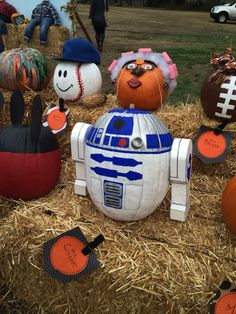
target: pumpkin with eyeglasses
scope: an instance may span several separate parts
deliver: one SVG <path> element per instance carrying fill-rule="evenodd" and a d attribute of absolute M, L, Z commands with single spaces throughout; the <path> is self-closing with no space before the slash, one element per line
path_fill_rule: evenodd
<path fill-rule="evenodd" d="M 133 52 L 123 53 L 118 60 L 114 60 L 109 69 L 112 81 L 116 88 L 117 97 L 120 105 L 125 108 L 135 107 L 136 109 L 145 110 L 155 110 L 165 103 L 168 97 L 175 87 L 176 83 L 177 72 L 176 65 L 172 63 L 172 61 L 166 52 L 162 53 L 156 53 L 148 48 L 142 48 L 136 53 Z"/>

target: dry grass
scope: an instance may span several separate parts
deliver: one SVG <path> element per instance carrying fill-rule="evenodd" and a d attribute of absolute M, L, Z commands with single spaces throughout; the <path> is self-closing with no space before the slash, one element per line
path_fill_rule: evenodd
<path fill-rule="evenodd" d="M 61 26 L 59 27 L 55 26 L 51 26 L 48 33 L 48 42 L 47 46 L 40 45 L 39 32 L 39 25 L 35 28 L 32 39 L 29 44 L 25 44 L 24 37 L 25 25 L 20 25 L 17 27 L 12 24 L 7 24 L 9 34 L 8 39 L 8 49 L 19 47 L 28 47 L 36 49 L 45 54 L 52 56 L 57 56 L 61 55 L 63 43 L 69 38 L 69 30 L 65 27 Z"/>
<path fill-rule="evenodd" d="M 235 247 L 236 239 L 225 228 L 220 211 L 221 193 L 226 183 L 236 172 L 236 142 L 233 138 L 231 150 L 225 164 L 205 166 L 194 157 L 191 190 L 191 209 L 186 224 L 169 220 L 169 194 L 158 209 L 146 219 L 133 223 L 116 222 L 104 216 L 96 210 L 89 197 L 79 197 L 73 193 L 74 165 L 70 156 L 70 134 L 72 127 L 77 120 L 93 124 L 99 116 L 115 105 L 116 97 L 108 94 L 105 106 L 88 109 L 81 106 L 70 106 L 71 114 L 69 129 L 59 139 L 62 155 L 62 171 L 60 181 L 55 189 L 47 196 L 27 202 L 2 199 L 0 206 L 0 254 L 1 272 L 0 281 L 18 298 L 37 308 L 37 313 L 142 313 L 207 313 L 209 301 L 223 279 L 227 278 L 236 282 L 236 273 L 235 269 L 236 255 Z M 42 244 L 51 238 L 76 226 L 80 227 L 90 241 L 99 233 L 103 233 L 106 240 L 96 252 L 102 267 L 79 281 L 66 284 L 59 284 L 42 271 Z M 206 121 L 200 105 L 165 106 L 160 113 L 156 113 L 169 128 L 175 137 L 193 137 L 201 124 L 214 125 L 214 122 Z M 56 95 L 50 90 L 42 94 L 47 106 Z M 8 106 L 4 107 L 2 125 L 8 124 Z M 25 93 L 28 110 L 31 102 L 32 93 Z M 233 123 L 228 129 L 236 131 Z"/>

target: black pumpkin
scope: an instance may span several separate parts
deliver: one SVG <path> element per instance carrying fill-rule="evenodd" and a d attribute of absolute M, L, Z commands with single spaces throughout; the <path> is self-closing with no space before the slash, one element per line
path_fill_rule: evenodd
<path fill-rule="evenodd" d="M 39 95 L 35 96 L 32 108 L 31 121 L 30 125 L 23 125 L 22 122 L 24 115 L 24 100 L 21 92 L 17 91 L 12 94 L 10 105 L 10 113 L 12 125 L 1 130 L 0 135 L 0 195 L 10 198 L 27 200 L 45 195 L 54 188 L 59 179 L 61 167 L 60 152 L 56 139 L 54 135 L 49 128 L 44 127 L 41 122 L 42 114 L 42 103 Z"/>

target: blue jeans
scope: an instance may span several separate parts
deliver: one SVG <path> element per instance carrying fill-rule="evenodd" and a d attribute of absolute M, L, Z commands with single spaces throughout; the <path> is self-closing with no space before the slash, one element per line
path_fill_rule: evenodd
<path fill-rule="evenodd" d="M 47 41 L 47 37 L 49 28 L 54 22 L 53 18 L 44 18 L 42 19 L 38 18 L 34 18 L 28 23 L 25 30 L 24 37 L 26 40 L 30 40 L 32 37 L 34 29 L 37 25 L 40 25 L 40 42 L 46 43 Z"/>

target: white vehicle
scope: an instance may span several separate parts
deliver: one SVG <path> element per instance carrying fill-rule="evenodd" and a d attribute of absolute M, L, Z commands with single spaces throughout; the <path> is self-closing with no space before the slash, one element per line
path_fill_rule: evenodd
<path fill-rule="evenodd" d="M 236 20 L 236 1 L 233 1 L 235 2 L 224 4 L 226 5 L 218 5 L 213 7 L 210 12 L 210 16 L 217 22 L 221 23 L 225 23 L 228 20 Z"/>

